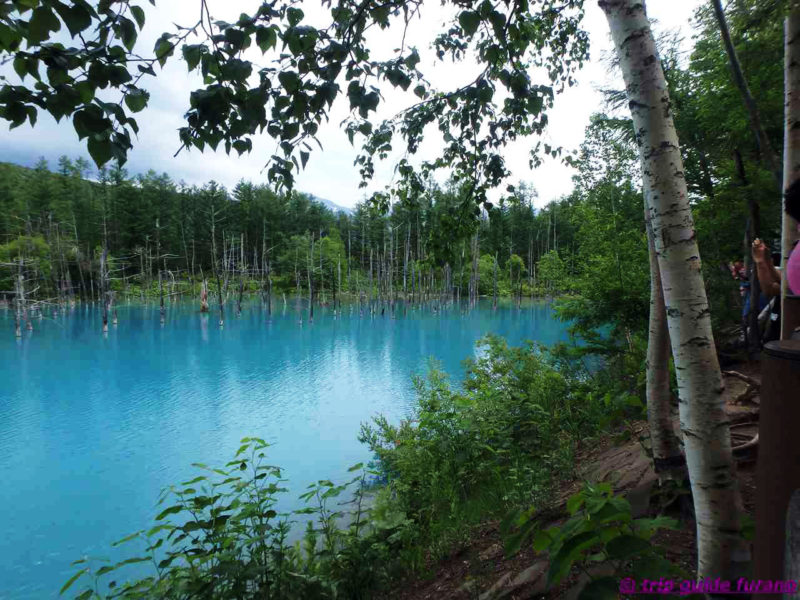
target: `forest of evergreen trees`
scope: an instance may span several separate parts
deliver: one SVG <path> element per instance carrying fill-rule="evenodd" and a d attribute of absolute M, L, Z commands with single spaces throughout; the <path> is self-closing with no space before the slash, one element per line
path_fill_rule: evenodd
<path fill-rule="evenodd" d="M 319 299 L 341 291 L 410 294 L 423 288 L 440 292 L 445 285 L 452 296 L 464 297 L 495 293 L 506 295 L 557 291 L 569 266 L 559 255 L 570 256 L 574 249 L 574 228 L 567 219 L 568 202 L 554 203 L 541 211 L 534 208 L 535 191 L 524 184 L 479 219 L 473 219 L 474 210 L 453 187 L 442 190 L 433 183 L 424 199 L 412 207 L 398 204 L 386 215 L 362 201 L 351 213 L 335 212 L 301 193 L 278 193 L 267 186 L 242 181 L 230 191 L 212 181 L 200 187 L 176 183 L 164 172 L 131 176 L 119 165 L 94 173 L 85 160 L 62 157 L 54 171 L 43 158 L 33 170 L 9 164 L 0 164 L 0 219 L 0 259 L 5 265 L 2 290 L 12 291 L 21 257 L 27 287 L 38 287 L 37 298 L 55 302 L 100 297 L 102 249 L 107 251 L 109 291 L 140 294 L 161 277 L 192 283 L 211 278 L 218 268 L 223 274 L 263 282 L 268 278 L 277 291 L 306 290 L 309 280 Z M 537 265 L 545 255 L 544 271 L 537 274 Z"/>

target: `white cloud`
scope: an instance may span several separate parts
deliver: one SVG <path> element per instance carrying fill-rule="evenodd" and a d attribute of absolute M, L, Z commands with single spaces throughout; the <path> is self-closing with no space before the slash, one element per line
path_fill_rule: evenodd
<path fill-rule="evenodd" d="M 183 61 L 172 60 L 149 87 L 152 95 L 149 108 L 139 116 L 140 133 L 126 167 L 132 174 L 153 169 L 167 172 L 176 180 L 198 185 L 213 179 L 229 187 L 241 179 L 264 181 L 267 173 L 261 172 L 269 156 L 274 153 L 274 142 L 266 134 L 255 141 L 253 153 L 239 157 L 219 152 L 184 151 L 172 158 L 179 145 L 177 130 L 182 125 L 190 91 L 201 85 L 199 77 L 188 75 Z M 601 108 L 602 97 L 595 89 L 600 85 L 610 85 L 600 57 L 612 49 L 605 18 L 594 0 L 587 0 L 585 26 L 590 35 L 591 60 L 578 75 L 578 85 L 559 95 L 549 117 L 550 124 L 544 136 L 544 142 L 570 149 L 578 148 L 591 114 Z M 298 178 L 297 188 L 346 206 L 353 206 L 366 193 L 358 187 L 359 175 L 353 163 L 358 149 L 351 146 L 339 124 L 346 115 L 346 101 L 334 107 L 329 123 L 319 130 L 324 150 L 313 153 L 306 169 Z M 35 130 L 26 125 L 4 134 L 0 150 L 0 159 L 32 164 L 38 156 L 45 156 L 53 166 L 60 155 L 86 155 L 83 145 L 78 141 L 70 121 L 57 122 L 42 114 Z M 513 173 L 512 181 L 530 181 L 540 193 L 537 204 L 542 205 L 570 191 L 572 171 L 557 160 L 549 159 L 538 169 L 530 171 L 527 154 L 536 139 L 518 140 L 506 150 L 506 160 Z M 172 29 L 172 23 L 191 24 L 196 17 L 185 9 L 198 5 L 192 1 L 162 2 L 148 14 L 148 21 L 140 42 L 142 49 L 150 50 L 160 32 Z M 662 29 L 680 29 L 688 40 L 690 36 L 689 19 L 701 0 L 657 1 L 648 2 L 648 11 Z M 415 21 L 406 39 L 406 45 L 417 45 L 423 57 L 423 63 L 431 64 L 427 46 L 447 16 L 437 2 L 425 6 L 423 18 Z M 431 73 L 439 89 L 472 80 L 474 64 L 438 65 Z M 253 0 L 218 0 L 211 4 L 213 16 L 234 21 L 242 11 L 252 10 Z M 402 32 L 377 32 L 371 41 L 378 52 L 399 46 Z M 410 94 L 391 93 L 379 117 L 388 116 L 414 100 Z M 385 162 L 378 167 L 372 189 L 380 189 L 391 179 L 392 165 Z M 420 150 L 420 156 L 435 156 L 439 148 L 435 134 Z M 322 18 L 321 6 L 308 1 L 304 7 L 310 19 Z M 621 88 L 621 81 L 610 83 Z"/>

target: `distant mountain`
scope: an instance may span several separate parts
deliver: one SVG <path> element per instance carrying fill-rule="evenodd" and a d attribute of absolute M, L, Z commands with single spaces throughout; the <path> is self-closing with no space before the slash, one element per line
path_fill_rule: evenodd
<path fill-rule="evenodd" d="M 330 200 L 318 197 L 312 194 L 306 194 L 310 199 L 319 203 L 325 206 L 329 209 L 336 213 L 341 211 L 348 215 L 352 214 L 353 210 L 350 208 L 342 206 Z"/>

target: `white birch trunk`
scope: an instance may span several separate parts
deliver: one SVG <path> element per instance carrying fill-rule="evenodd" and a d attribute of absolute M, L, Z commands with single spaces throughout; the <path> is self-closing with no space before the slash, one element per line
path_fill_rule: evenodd
<path fill-rule="evenodd" d="M 640 155 L 645 195 L 648 201 L 666 308 L 668 326 L 680 397 L 680 418 L 697 522 L 698 558 L 698 578 L 711 577 L 734 579 L 749 557 L 741 536 L 741 502 L 731 449 L 729 422 L 724 410 L 722 393 L 724 388 L 712 334 L 710 317 L 678 140 L 672 117 L 666 83 L 642 0 L 600 0 L 599 4 L 606 14 L 624 77 Z"/>
<path fill-rule="evenodd" d="M 651 291 L 646 366 L 646 389 L 647 411 L 655 470 L 658 473 L 669 471 L 684 464 L 680 447 L 672 425 L 669 363 L 670 351 L 670 341 L 661 279 L 649 215 L 645 201 L 645 215 L 650 263 Z"/>
<path fill-rule="evenodd" d="M 785 111 L 783 187 L 785 192 L 800 179 L 800 7 L 796 1 L 791 3 L 792 8 L 784 23 L 785 43 Z M 794 307 L 784 301 L 788 291 L 786 272 L 787 262 L 792 251 L 793 243 L 799 238 L 797 221 L 784 210 L 782 214 L 782 234 L 781 253 L 782 257 L 781 300 L 782 327 L 781 339 L 788 339 L 791 335 L 790 326 L 794 319 L 788 317 L 787 311 Z M 784 209 L 786 200 L 784 195 Z"/>

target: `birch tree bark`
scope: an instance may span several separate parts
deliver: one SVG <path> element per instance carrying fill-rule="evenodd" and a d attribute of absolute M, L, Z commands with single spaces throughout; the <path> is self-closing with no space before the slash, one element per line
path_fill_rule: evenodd
<path fill-rule="evenodd" d="M 782 214 L 782 235 L 781 252 L 782 256 L 781 301 L 782 326 L 781 339 L 788 339 L 793 332 L 789 330 L 794 319 L 790 318 L 786 311 L 794 308 L 785 301 L 788 290 L 786 272 L 787 264 L 795 242 L 800 236 L 798 232 L 798 222 L 786 210 L 788 203 L 800 204 L 800 138 L 800 2 L 792 0 L 789 14 L 784 23 L 785 51 L 784 64 L 785 74 L 784 163 L 783 171 L 784 207 Z"/>
<path fill-rule="evenodd" d="M 649 204 L 654 241 L 661 277 L 670 339 L 680 397 L 680 418 L 697 522 L 698 558 L 698 577 L 718 577 L 733 579 L 749 559 L 741 534 L 741 501 L 731 449 L 729 422 L 724 410 L 722 394 L 724 388 L 712 334 L 709 308 L 700 267 L 700 261 L 677 134 L 674 126 L 666 83 L 642 0 L 600 0 L 599 5 L 606 14 L 624 78 L 639 150 L 645 196 Z"/>
<path fill-rule="evenodd" d="M 652 446 L 654 468 L 657 473 L 665 472 L 685 464 L 679 443 L 673 429 L 671 410 L 670 375 L 669 371 L 670 341 L 660 272 L 655 247 L 647 202 L 645 200 L 645 219 L 649 251 L 651 286 L 650 308 L 646 365 L 646 393 L 648 421 Z"/>

